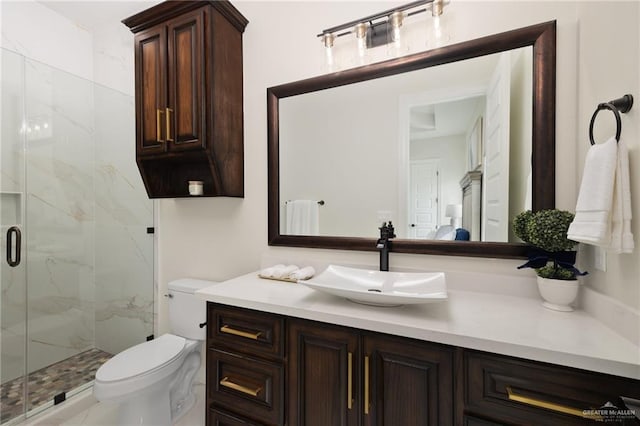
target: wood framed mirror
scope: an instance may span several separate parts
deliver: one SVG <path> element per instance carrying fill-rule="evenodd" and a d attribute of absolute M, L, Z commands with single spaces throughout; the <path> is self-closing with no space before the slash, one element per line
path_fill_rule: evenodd
<path fill-rule="evenodd" d="M 381 222 L 392 218 L 398 232 L 392 246 L 392 252 L 503 258 L 525 258 L 527 246 L 514 240 L 510 234 L 511 220 L 519 211 L 548 209 L 555 207 L 555 152 L 556 22 L 552 21 L 369 65 L 267 88 L 268 141 L 268 244 L 275 246 L 374 251 Z M 441 146 L 454 147 L 454 142 L 424 136 L 432 130 L 429 115 L 431 110 L 443 130 L 445 121 L 463 122 L 462 103 L 483 105 L 465 126 L 460 165 L 443 164 L 437 171 L 438 190 L 431 196 L 436 204 L 432 212 L 438 222 L 427 237 L 415 233 L 415 218 L 425 212 L 412 210 L 416 202 L 408 188 L 412 179 L 406 165 L 415 163 L 407 154 L 414 151 L 414 140 L 438 140 Z M 527 57 L 523 90 L 517 88 L 511 98 L 527 108 L 515 123 L 513 116 L 504 120 L 507 145 L 519 139 L 521 148 L 507 148 L 508 152 L 523 151 L 526 165 L 507 154 L 501 180 L 490 165 L 499 150 L 491 139 L 495 132 L 490 82 L 484 86 L 475 81 L 484 63 L 502 63 L 502 69 L 510 69 L 512 81 L 516 58 Z M 325 221 L 318 230 L 292 232 L 286 225 L 286 203 L 293 199 L 324 201 L 318 213 Z M 455 229 L 471 229 L 469 240 L 433 239 L 449 216 L 453 227 L 455 213 L 463 204 L 465 212 Z M 367 93 L 381 98 L 387 87 L 403 88 L 390 101 L 394 112 L 379 116 L 382 103 L 366 98 Z M 343 127 L 337 123 L 344 114 L 337 106 L 354 109 L 353 99 L 364 105 L 377 105 L 363 114 L 364 120 L 348 117 Z M 432 81 L 432 86 L 408 93 L 409 81 Z M 460 75 L 461 81 L 452 89 L 442 82 L 451 75 Z M 482 195 L 472 205 L 470 191 L 474 179 Z M 446 105 L 456 112 L 451 121 L 437 115 Z M 375 146 L 375 135 L 386 133 L 387 146 Z M 451 183 L 440 182 L 450 170 L 456 170 Z M 496 206 L 503 206 L 504 213 L 497 213 L 498 221 L 490 216 Z M 333 181 L 334 191 L 327 185 L 320 190 L 315 183 Z M 338 139 L 352 127 L 355 133 L 343 140 Z M 501 230 L 495 234 L 490 228 L 496 222 Z M 529 136 L 517 138 L 515 128 Z M 374 123 L 387 123 L 388 127 L 374 128 Z M 357 150 L 349 144 L 359 140 L 360 146 Z M 495 64 L 486 67 L 495 76 Z M 516 188 L 514 176 L 519 176 L 520 186 Z M 364 199 L 377 202 L 365 207 Z M 358 205 L 347 205 L 349 199 L 356 200 Z M 357 156 L 351 159 L 348 153 L 355 150 Z M 512 113 L 518 106 L 504 107 Z M 375 152 L 382 152 L 382 157 L 375 160 Z M 387 176 L 381 171 L 396 169 Z M 334 109 L 336 116 L 324 116 Z M 357 127 L 361 122 L 370 123 L 365 127 Z M 318 134 L 322 129 L 331 129 L 326 133 Z"/>

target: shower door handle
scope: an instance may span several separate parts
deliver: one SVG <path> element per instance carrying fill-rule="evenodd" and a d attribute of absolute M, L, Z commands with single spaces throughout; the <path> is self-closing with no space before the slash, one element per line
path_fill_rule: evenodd
<path fill-rule="evenodd" d="M 11 267 L 15 267 L 19 265 L 21 260 L 21 231 L 17 226 L 13 226 L 8 229 L 7 233 L 6 252 L 6 258 L 7 262 Z M 14 236 L 15 238 L 15 253 L 12 254 L 14 247 Z"/>

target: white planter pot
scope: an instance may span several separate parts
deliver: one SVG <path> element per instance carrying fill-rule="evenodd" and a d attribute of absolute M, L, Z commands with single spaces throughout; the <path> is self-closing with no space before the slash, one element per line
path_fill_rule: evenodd
<path fill-rule="evenodd" d="M 537 277 L 538 288 L 541 295 L 544 300 L 543 305 L 547 308 L 553 310 L 567 312 L 573 311 L 574 309 L 570 304 L 576 299 L 579 287 L 578 280 L 560 280 Z"/>

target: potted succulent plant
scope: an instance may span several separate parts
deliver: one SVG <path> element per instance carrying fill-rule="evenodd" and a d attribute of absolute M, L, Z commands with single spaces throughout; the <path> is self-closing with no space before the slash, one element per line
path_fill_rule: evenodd
<path fill-rule="evenodd" d="M 545 301 L 543 305 L 550 309 L 561 311 L 570 311 L 574 309 L 569 305 L 577 298 L 578 286 L 577 277 L 588 273 L 581 272 L 574 266 L 576 259 L 576 252 L 574 248 L 577 243 L 567 238 L 567 230 L 574 217 L 573 213 L 556 209 L 536 211 L 525 211 L 517 215 L 513 224 L 515 234 L 526 243 L 530 244 L 532 247 L 528 255 L 529 261 L 518 267 L 518 269 L 530 267 L 536 270 L 539 291 Z"/>

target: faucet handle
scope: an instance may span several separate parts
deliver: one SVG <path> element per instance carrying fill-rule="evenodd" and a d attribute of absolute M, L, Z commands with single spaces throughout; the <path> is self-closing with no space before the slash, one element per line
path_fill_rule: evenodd
<path fill-rule="evenodd" d="M 395 231 L 394 227 L 391 221 L 389 221 L 387 227 L 387 229 L 388 233 L 387 238 L 396 238 Z"/>
<path fill-rule="evenodd" d="M 381 239 L 385 239 L 388 238 L 388 234 L 389 230 L 387 224 L 387 222 L 383 222 L 381 227 L 377 228 L 380 230 L 380 237 Z"/>

